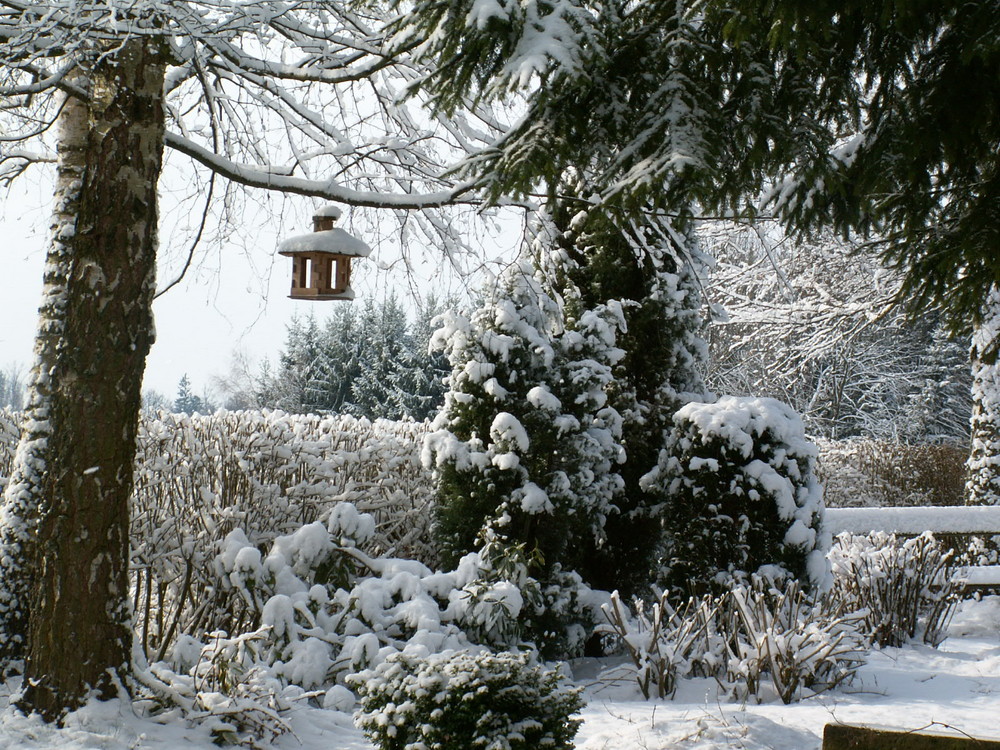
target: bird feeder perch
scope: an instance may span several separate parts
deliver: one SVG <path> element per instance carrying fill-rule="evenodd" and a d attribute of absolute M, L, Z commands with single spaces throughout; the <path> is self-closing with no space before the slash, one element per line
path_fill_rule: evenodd
<path fill-rule="evenodd" d="M 318 210 L 313 216 L 314 230 L 311 234 L 296 236 L 281 242 L 277 254 L 293 258 L 290 298 L 305 300 L 353 300 L 355 295 L 350 285 L 352 258 L 367 257 L 371 252 L 371 247 L 342 229 L 333 226 L 342 213 L 338 207 L 330 205 Z"/>

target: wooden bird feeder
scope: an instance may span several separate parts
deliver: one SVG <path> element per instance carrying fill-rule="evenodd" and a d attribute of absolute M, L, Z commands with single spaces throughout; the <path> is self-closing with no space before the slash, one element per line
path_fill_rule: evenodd
<path fill-rule="evenodd" d="M 372 252 L 370 247 L 342 229 L 334 227 L 334 223 L 341 217 L 341 209 L 331 205 L 320 209 L 313 215 L 314 229 L 312 233 L 293 237 L 280 243 L 277 254 L 293 258 L 290 298 L 305 300 L 353 300 L 355 295 L 350 285 L 352 258 L 366 257 Z"/>

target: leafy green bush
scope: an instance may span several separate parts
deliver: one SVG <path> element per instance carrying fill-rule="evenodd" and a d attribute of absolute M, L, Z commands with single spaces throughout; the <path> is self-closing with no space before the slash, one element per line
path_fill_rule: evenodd
<path fill-rule="evenodd" d="M 387 661 L 352 678 L 363 706 L 355 721 L 380 750 L 531 750 L 538 748 L 569 750 L 581 721 L 570 717 L 584 705 L 577 689 L 565 687 L 561 674 L 537 665 L 529 653 L 452 651 L 422 657 L 401 653 L 389 657 Z"/>

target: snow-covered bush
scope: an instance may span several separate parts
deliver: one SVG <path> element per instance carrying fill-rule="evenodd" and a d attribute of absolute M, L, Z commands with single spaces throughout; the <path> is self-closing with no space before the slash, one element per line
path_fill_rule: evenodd
<path fill-rule="evenodd" d="M 693 597 L 676 609 L 666 591 L 649 608 L 639 600 L 632 616 L 616 596 L 605 609 L 608 625 L 604 631 L 618 637 L 631 662 L 631 669 L 644 697 L 672 697 L 681 677 L 713 677 L 734 699 L 767 698 L 767 685 L 785 704 L 852 680 L 863 659 L 864 636 L 858 628 L 858 615 L 845 613 L 838 601 L 826 596 L 816 600 L 804 593 L 796 580 L 787 581 L 779 589 L 765 578 L 754 578 L 748 585 L 739 585 L 719 596 Z"/>
<path fill-rule="evenodd" d="M 135 685 L 135 706 L 149 714 L 162 717 L 174 715 L 178 712 L 190 723 L 206 726 L 220 745 L 239 745 L 254 748 L 270 747 L 275 738 L 292 730 L 284 718 L 295 702 L 312 697 L 296 686 L 283 685 L 257 657 L 257 649 L 265 634 L 259 630 L 230 638 L 222 633 L 212 634 L 203 644 L 184 639 L 188 652 L 182 661 L 190 661 L 189 667 L 179 673 L 164 663 L 147 665 L 141 654 L 136 654 L 134 669 Z"/>
<path fill-rule="evenodd" d="M 877 532 L 862 536 L 845 533 L 838 535 L 829 556 L 835 577 L 835 588 L 848 607 L 865 612 L 864 627 L 872 642 L 886 646 L 900 646 L 919 633 L 925 642 L 936 646 L 945 638 L 948 623 L 959 600 L 959 584 L 953 580 L 953 570 L 950 564 L 951 551 L 944 551 L 930 532 L 911 539 L 897 539 L 895 535 Z"/>
<path fill-rule="evenodd" d="M 356 722 L 380 750 L 473 750 L 535 750 L 539 748 L 570 750 L 581 720 L 571 718 L 584 704 L 577 690 L 566 686 L 561 674 L 538 665 L 528 652 L 490 654 L 465 650 L 426 655 L 416 650 L 393 655 L 375 669 L 362 672 L 351 680 L 360 694 L 362 709 L 356 715 Z"/>
<path fill-rule="evenodd" d="M 170 414 L 145 415 L 140 423 L 131 526 L 131 571 L 137 633 L 151 661 L 164 658 L 179 632 L 200 635 L 217 630 L 239 634 L 253 627 L 257 613 L 217 584 L 211 562 L 222 540 L 236 528 L 242 529 L 250 546 L 265 549 L 275 538 L 328 515 L 339 500 L 351 501 L 377 519 L 377 532 L 366 541 L 363 549 L 372 554 L 406 555 L 430 561 L 435 557 L 428 543 L 428 508 L 433 496 L 430 474 L 419 463 L 420 444 L 427 427 L 423 424 L 333 416 L 291 415 L 278 411 L 218 412 L 210 416 Z"/>
<path fill-rule="evenodd" d="M 470 551 L 487 545 L 521 547 L 527 574 L 546 586 L 557 572 L 575 570 L 604 539 L 604 523 L 609 514 L 616 512 L 615 500 L 623 485 L 615 469 L 624 456 L 620 443 L 621 418 L 607 403 L 605 388 L 612 379 L 611 366 L 622 354 L 613 344 L 621 314 L 613 308 L 585 312 L 572 321 L 567 318 L 528 263 L 513 266 L 500 280 L 498 289 L 471 317 L 449 314 L 434 339 L 447 352 L 453 368 L 444 407 L 424 445 L 424 464 L 434 470 L 438 488 L 435 530 L 444 561 L 450 565 Z"/>
<path fill-rule="evenodd" d="M 375 666 L 392 654 L 416 644 L 432 652 L 478 644 L 506 649 L 520 644 L 523 628 L 545 611 L 545 590 L 538 582 L 524 574 L 524 566 L 483 559 L 477 552 L 465 556 L 454 571 L 436 573 L 417 561 L 371 556 L 361 549 L 374 531 L 373 519 L 345 502 L 335 507 L 326 522 L 306 524 L 292 534 L 278 537 L 263 554 L 238 528 L 225 538 L 212 564 L 219 590 L 232 610 L 241 612 L 239 633 L 259 632 L 251 660 L 242 665 L 245 670 L 262 663 L 281 684 L 293 684 L 307 690 L 325 689 L 357 671 Z M 576 578 L 576 587 L 562 594 L 575 599 L 577 619 L 593 622 L 606 598 L 588 589 Z M 191 639 L 185 636 L 169 656 L 170 668 L 182 672 L 199 668 L 190 658 L 196 650 Z M 219 636 L 194 634 L 194 641 L 206 642 Z M 553 638 L 569 639 L 573 632 L 553 634 Z"/>
<path fill-rule="evenodd" d="M 673 607 L 666 595 L 662 595 L 649 607 L 641 600 L 634 601 L 635 613 L 631 615 L 615 592 L 604 611 L 609 624 L 601 631 L 615 635 L 632 663 L 639 688 L 645 698 L 672 698 L 677 688 L 678 679 L 688 676 L 718 676 L 720 669 L 725 662 L 725 646 L 718 634 L 719 601 L 709 596 L 690 599 L 678 609 Z"/>
<path fill-rule="evenodd" d="M 824 499 L 827 507 L 843 507 L 935 505 L 963 505 L 966 475 L 965 462 L 968 457 L 968 447 L 953 443 L 921 444 L 913 445 L 863 439 L 842 440 L 816 440 L 819 452 L 817 473 L 824 486 Z"/>
<path fill-rule="evenodd" d="M 763 579 L 757 579 L 749 586 L 736 587 L 728 596 L 728 603 L 739 618 L 739 631 L 727 639 L 732 650 L 727 661 L 727 681 L 735 697 L 743 699 L 751 695 L 760 696 L 759 690 L 765 675 L 778 698 L 787 704 L 802 696 L 804 689 L 812 695 L 850 681 L 863 662 L 864 636 L 858 627 L 859 616 L 855 613 L 847 613 L 831 598 L 815 600 L 804 594 L 798 581 L 791 581 L 778 590 Z"/>
<path fill-rule="evenodd" d="M 788 406 L 772 399 L 722 397 L 715 403 L 689 403 L 677 412 L 668 446 L 661 454 L 659 465 L 644 479 L 649 485 L 659 485 L 668 497 L 662 517 L 665 529 L 662 582 L 679 596 L 722 591 L 732 583 L 758 573 L 772 578 L 793 577 L 811 589 L 821 589 L 829 583 L 829 567 L 825 557 L 830 541 L 821 526 L 823 514 L 822 492 L 814 473 L 816 448 L 805 439 L 801 421 Z"/>

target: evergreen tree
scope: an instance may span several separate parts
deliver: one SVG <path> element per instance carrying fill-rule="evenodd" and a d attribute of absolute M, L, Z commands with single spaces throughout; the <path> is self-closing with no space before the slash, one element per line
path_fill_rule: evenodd
<path fill-rule="evenodd" d="M 445 564 L 453 564 L 465 553 L 489 542 L 522 549 L 531 561 L 528 573 L 542 580 L 562 569 L 583 568 L 589 550 L 603 541 L 605 520 L 613 511 L 623 483 L 615 468 L 621 459 L 619 414 L 607 404 L 605 389 L 612 380 L 611 367 L 623 354 L 613 345 L 619 321 L 612 307 L 586 312 L 569 321 L 528 263 L 511 266 L 482 306 L 469 318 L 452 312 L 435 338 L 447 351 L 452 368 L 445 405 L 425 446 L 425 460 L 434 466 L 440 485 L 435 527 Z"/>
<path fill-rule="evenodd" d="M 355 305 L 337 305 L 322 325 L 311 315 L 305 321 L 295 318 L 288 327 L 285 349 L 280 356 L 280 369 L 277 375 L 261 373 L 258 400 L 292 412 L 341 412 L 372 418 L 425 420 L 436 412 L 443 400 L 447 363 L 441 352 L 430 352 L 428 348 L 432 329 L 431 320 L 440 313 L 440 306 L 431 298 L 419 308 L 416 322 L 409 325 L 404 307 L 392 296 L 380 303 L 368 300 L 359 312 Z"/>
<path fill-rule="evenodd" d="M 434 416 L 442 406 L 446 389 L 445 382 L 450 370 L 447 358 L 444 353 L 431 347 L 431 339 L 436 327 L 434 321 L 444 313 L 444 308 L 433 294 L 419 301 L 416 314 L 410 329 L 411 347 L 402 354 L 399 368 L 395 374 L 396 393 L 400 396 L 402 412 L 419 422 Z"/>
<path fill-rule="evenodd" d="M 399 419 L 407 415 L 405 408 L 405 396 L 400 390 L 400 372 L 413 348 L 405 313 L 395 296 L 391 296 L 378 306 L 369 300 L 361 316 L 360 348 L 357 374 L 351 384 L 351 393 L 348 411 L 371 418 L 379 416 L 391 419 Z"/>
<path fill-rule="evenodd" d="M 322 358 L 325 370 L 325 378 L 323 384 L 325 395 L 322 400 L 330 411 L 341 412 L 352 400 L 353 387 L 362 370 L 362 360 L 367 334 L 366 325 L 367 319 L 365 315 L 359 315 L 355 303 L 336 306 L 324 323 L 322 341 Z"/>
<path fill-rule="evenodd" d="M 566 217 L 573 204 L 560 203 L 554 211 L 552 248 L 546 262 L 551 273 L 562 279 L 563 295 L 571 315 L 612 303 L 622 308 L 625 326 L 616 340 L 624 355 L 614 367 L 614 378 L 608 388 L 610 403 L 623 417 L 622 440 L 627 460 L 619 470 L 626 488 L 617 502 L 619 511 L 608 518 L 605 528 L 608 542 L 591 550 L 582 574 L 596 585 L 607 590 L 618 589 L 629 594 L 643 592 L 650 583 L 660 538 L 659 511 L 666 499 L 661 488 L 644 486 L 640 480 L 655 466 L 672 425 L 673 414 L 686 403 L 707 397 L 701 374 L 708 348 L 702 336 L 703 321 L 698 278 L 702 257 L 692 233 L 674 229 L 674 222 L 664 219 L 618 227 L 609 213 L 596 209 Z"/>
<path fill-rule="evenodd" d="M 515 90 L 525 96 L 527 113 L 489 147 L 465 159 L 460 172 L 485 187 L 491 197 L 536 193 L 539 185 L 560 185 L 569 170 L 585 171 L 592 193 L 587 199 L 632 215 L 650 208 L 676 214 L 695 204 L 707 211 L 755 211 L 759 190 L 769 187 L 768 204 L 795 230 L 835 225 L 839 230 L 878 231 L 880 256 L 905 273 L 901 299 L 919 312 L 932 300 L 943 307 L 954 330 L 970 331 L 991 286 L 1000 283 L 1000 223 L 995 218 L 1000 199 L 1000 18 L 993 0 L 916 2 L 885 7 L 871 3 L 805 3 L 794 0 L 726 0 L 634 3 L 629 1 L 485 4 L 470 0 L 419 0 L 399 22 L 398 42 L 415 48 L 436 67 L 416 87 L 430 93 L 439 110 L 451 113 L 466 104 L 501 100 Z"/>
<path fill-rule="evenodd" d="M 192 414 L 196 412 L 203 413 L 207 411 L 204 404 L 203 399 L 196 395 L 191 389 L 190 380 L 187 374 L 184 374 L 179 382 L 178 388 L 178 392 L 173 405 L 173 411 L 176 413 Z"/>
<path fill-rule="evenodd" d="M 293 318 L 287 329 L 286 347 L 279 357 L 280 374 L 276 390 L 278 398 L 274 406 L 292 412 L 324 411 L 336 406 L 332 401 L 328 384 L 332 380 L 331 369 L 333 365 L 325 353 L 324 342 L 320 327 L 314 315 L 310 314 L 304 321 L 297 317 Z"/>

